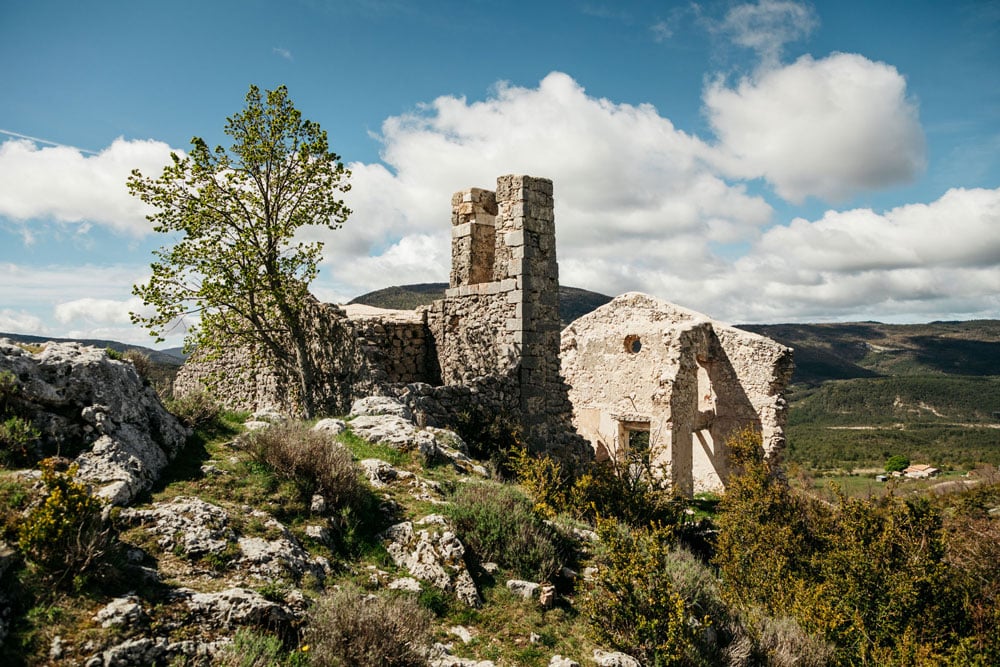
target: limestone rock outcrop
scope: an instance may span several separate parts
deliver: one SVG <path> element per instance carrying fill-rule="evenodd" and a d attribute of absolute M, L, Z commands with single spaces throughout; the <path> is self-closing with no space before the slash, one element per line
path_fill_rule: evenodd
<path fill-rule="evenodd" d="M 461 600 L 470 606 L 477 607 L 481 604 L 481 598 L 464 561 L 465 548 L 445 518 L 439 515 L 430 515 L 416 522 L 407 521 L 396 524 L 387 529 L 383 536 L 386 542 L 386 549 L 396 564 L 408 570 L 412 576 L 443 590 L 452 592 Z"/>
<path fill-rule="evenodd" d="M 131 363 L 110 358 L 104 350 L 73 343 L 48 342 L 40 352 L 33 353 L 4 338 L 0 343 L 0 372 L 9 371 L 17 379 L 17 400 L 40 433 L 47 450 L 66 452 L 84 450 L 77 458 L 80 478 L 94 485 L 97 495 L 122 506 L 153 484 L 184 443 L 188 434 L 187 429 L 163 407 L 154 389 L 143 381 Z"/>

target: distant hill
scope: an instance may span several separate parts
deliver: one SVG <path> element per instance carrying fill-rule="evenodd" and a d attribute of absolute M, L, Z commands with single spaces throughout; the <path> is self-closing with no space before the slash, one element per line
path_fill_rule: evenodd
<path fill-rule="evenodd" d="M 0 332 L 0 338 L 8 338 L 17 342 L 33 344 L 41 344 L 48 341 L 61 342 L 77 342 L 84 345 L 100 348 L 110 348 L 118 352 L 124 352 L 131 349 L 139 351 L 148 356 L 153 363 L 168 366 L 179 366 L 183 364 L 186 358 L 180 347 L 161 350 L 156 350 L 140 346 L 122 343 L 116 341 L 96 339 L 76 339 L 49 337 L 12 333 L 6 333 Z"/>
<path fill-rule="evenodd" d="M 443 298 L 448 283 L 424 283 L 384 288 L 357 297 L 350 302 L 377 307 L 410 310 L 422 305 L 427 305 L 435 300 Z M 613 297 L 575 287 L 559 286 L 560 306 L 560 317 L 563 327 L 582 316 L 609 302 Z"/>
<path fill-rule="evenodd" d="M 1000 320 L 983 320 L 905 325 L 874 323 L 739 325 L 743 329 L 765 335 L 794 348 L 796 367 L 789 393 L 788 459 L 808 467 L 820 468 L 881 466 L 891 454 L 904 454 L 915 461 L 963 467 L 985 462 L 1000 466 Z"/>
<path fill-rule="evenodd" d="M 739 328 L 764 335 L 795 349 L 796 372 L 792 382 L 813 385 L 829 380 L 885 376 L 942 375 L 986 376 L 1000 375 L 1000 320 L 975 320 L 964 322 L 934 322 L 926 324 L 896 325 L 873 322 L 822 324 L 739 325 Z"/>

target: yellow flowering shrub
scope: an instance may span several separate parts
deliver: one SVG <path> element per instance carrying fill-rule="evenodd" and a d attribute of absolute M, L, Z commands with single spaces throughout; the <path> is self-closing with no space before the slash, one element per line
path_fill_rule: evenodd
<path fill-rule="evenodd" d="M 644 664 L 662 666 L 699 664 L 706 649 L 702 630 L 713 622 L 708 616 L 700 616 L 701 611 L 686 598 L 671 573 L 672 550 L 675 543 L 672 528 L 655 524 L 646 529 L 636 529 L 610 520 L 598 519 L 598 530 L 603 546 L 603 561 L 584 605 L 593 637 L 599 642 L 630 654 Z"/>
<path fill-rule="evenodd" d="M 101 514 L 103 507 L 101 500 L 92 495 L 87 485 L 75 479 L 78 467 L 72 464 L 66 472 L 57 471 L 57 460 L 49 458 L 42 461 L 40 465 L 45 492 L 44 500 L 29 511 L 19 531 L 19 547 L 27 560 L 61 579 L 68 573 L 82 574 L 94 565 L 105 553 L 108 543 L 108 532 L 102 528 Z"/>

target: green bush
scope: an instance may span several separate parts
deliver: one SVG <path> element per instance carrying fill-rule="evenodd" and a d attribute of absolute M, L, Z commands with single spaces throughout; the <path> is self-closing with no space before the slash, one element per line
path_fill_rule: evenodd
<path fill-rule="evenodd" d="M 578 513 L 572 503 L 571 494 L 574 478 L 571 472 L 565 468 L 562 463 L 547 455 L 534 455 L 525 448 L 517 448 L 510 453 L 508 465 L 515 475 L 519 484 L 528 494 L 534 502 L 534 511 L 550 519 L 555 518 L 561 511 L 576 515 Z"/>
<path fill-rule="evenodd" d="M 425 652 L 431 640 L 431 614 L 410 596 L 372 596 L 346 587 L 320 598 L 311 610 L 305 635 L 312 664 L 318 667 L 422 667 L 428 663 Z"/>
<path fill-rule="evenodd" d="M 0 465 L 22 465 L 30 462 L 35 457 L 34 448 L 40 437 L 41 433 L 32 423 L 18 416 L 12 416 L 0 423 Z"/>
<path fill-rule="evenodd" d="M 734 666 L 755 665 L 765 665 L 771 667 L 824 667 L 835 664 L 835 648 L 818 637 L 807 634 L 792 617 L 776 618 L 765 616 L 751 621 L 738 619 L 735 629 L 735 637 L 722 651 L 725 664 Z"/>
<path fill-rule="evenodd" d="M 967 634 L 976 607 L 962 604 L 962 592 L 956 585 L 956 568 L 946 560 L 946 543 L 941 512 L 925 500 L 903 500 L 890 494 L 883 498 L 850 499 L 840 493 L 836 504 L 824 505 L 794 493 L 787 484 L 771 475 L 759 454 L 759 440 L 745 433 L 728 443 L 736 472 L 721 503 L 716 558 L 726 597 L 740 608 L 776 618 L 791 617 L 807 633 L 820 636 L 835 646 L 838 664 L 921 664 L 937 662 Z M 759 641 L 770 641 L 762 634 Z"/>
<path fill-rule="evenodd" d="M 498 478 L 509 479 L 513 477 L 513 473 L 508 464 L 511 453 L 525 448 L 520 427 L 515 420 L 503 412 L 491 411 L 478 406 L 474 406 L 458 414 L 449 426 L 451 430 L 455 431 L 468 446 L 470 456 L 476 459 L 489 462 L 493 472 Z"/>
<path fill-rule="evenodd" d="M 261 633 L 247 628 L 241 628 L 233 635 L 233 642 L 218 656 L 213 660 L 213 664 L 223 667 L 303 667 L 309 663 L 307 650 L 286 651 L 280 638 L 273 635 Z"/>
<path fill-rule="evenodd" d="M 106 555 L 111 542 L 110 533 L 104 526 L 101 518 L 103 503 L 91 493 L 87 485 L 74 479 L 78 468 L 74 465 L 64 472 L 58 472 L 56 459 L 45 459 L 40 464 L 45 492 L 44 500 L 29 512 L 19 531 L 19 546 L 26 559 L 53 577 L 58 584 L 68 575 L 83 576 L 97 566 Z"/>
<path fill-rule="evenodd" d="M 123 361 L 131 362 L 140 378 L 147 382 L 149 381 L 153 366 L 149 356 L 136 349 L 127 349 L 121 356 Z"/>
<path fill-rule="evenodd" d="M 569 467 L 547 455 L 536 455 L 523 450 L 514 450 L 509 459 L 509 466 L 515 473 L 519 482 L 534 500 L 536 510 L 549 518 L 563 512 L 592 522 L 598 517 L 612 517 L 635 526 L 643 526 L 653 522 L 675 524 L 680 522 L 682 506 L 667 484 L 656 476 L 650 463 L 648 450 L 629 450 L 617 461 L 592 462 L 574 467 Z"/>
<path fill-rule="evenodd" d="M 542 520 L 533 510 L 531 501 L 514 487 L 497 483 L 487 484 L 467 484 L 459 488 L 452 498 L 452 503 L 446 511 L 454 522 L 456 530 L 464 543 L 483 561 L 493 561 L 517 572 L 519 576 L 534 581 L 548 581 L 561 569 L 563 561 L 557 533 Z"/>
<path fill-rule="evenodd" d="M 353 463 L 350 451 L 324 434 L 311 430 L 303 424 L 273 425 L 250 433 L 245 436 L 246 446 L 254 460 L 266 466 L 278 476 L 294 483 L 302 498 L 307 499 L 318 493 L 333 507 L 348 507 L 358 502 L 365 488 Z"/>
<path fill-rule="evenodd" d="M 16 376 L 13 372 L 6 370 L 0 372 L 0 418 L 10 414 L 14 402 L 20 391 L 20 385 Z"/>
<path fill-rule="evenodd" d="M 888 458 L 885 465 L 886 472 L 900 472 L 909 467 L 910 463 L 909 458 L 903 455 L 896 454 Z"/>

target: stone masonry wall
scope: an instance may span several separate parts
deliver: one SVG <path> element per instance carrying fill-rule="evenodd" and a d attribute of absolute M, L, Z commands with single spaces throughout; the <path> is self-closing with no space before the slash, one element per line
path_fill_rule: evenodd
<path fill-rule="evenodd" d="M 406 384 L 418 382 L 434 384 L 440 384 L 440 375 L 433 343 L 428 332 L 426 311 L 396 311 L 349 304 L 344 308 L 352 324 L 360 346 L 372 369 L 373 380 L 378 384 Z"/>
<path fill-rule="evenodd" d="M 241 347 L 224 350 L 212 355 L 196 353 L 181 368 L 174 383 L 174 395 L 181 396 L 208 389 L 227 409 L 253 411 L 272 408 L 294 416 L 302 413 L 297 380 L 283 372 L 265 352 Z M 314 404 L 319 412 L 325 414 L 345 414 L 356 396 L 369 394 L 378 390 L 379 384 L 377 369 L 365 354 L 352 323 L 341 308 L 311 298 L 306 304 L 303 313 L 316 375 L 312 388 Z"/>
<path fill-rule="evenodd" d="M 498 177 L 496 193 L 474 188 L 453 195 L 452 238 L 453 267 L 450 286 L 444 299 L 433 304 L 428 312 L 428 326 L 436 345 L 442 380 L 445 384 L 470 384 L 488 376 L 514 379 L 519 395 L 507 398 L 508 408 L 517 414 L 532 445 L 540 448 L 549 434 L 552 416 L 566 417 L 570 410 L 559 377 L 558 267 L 556 261 L 552 181 L 518 174 Z"/>

